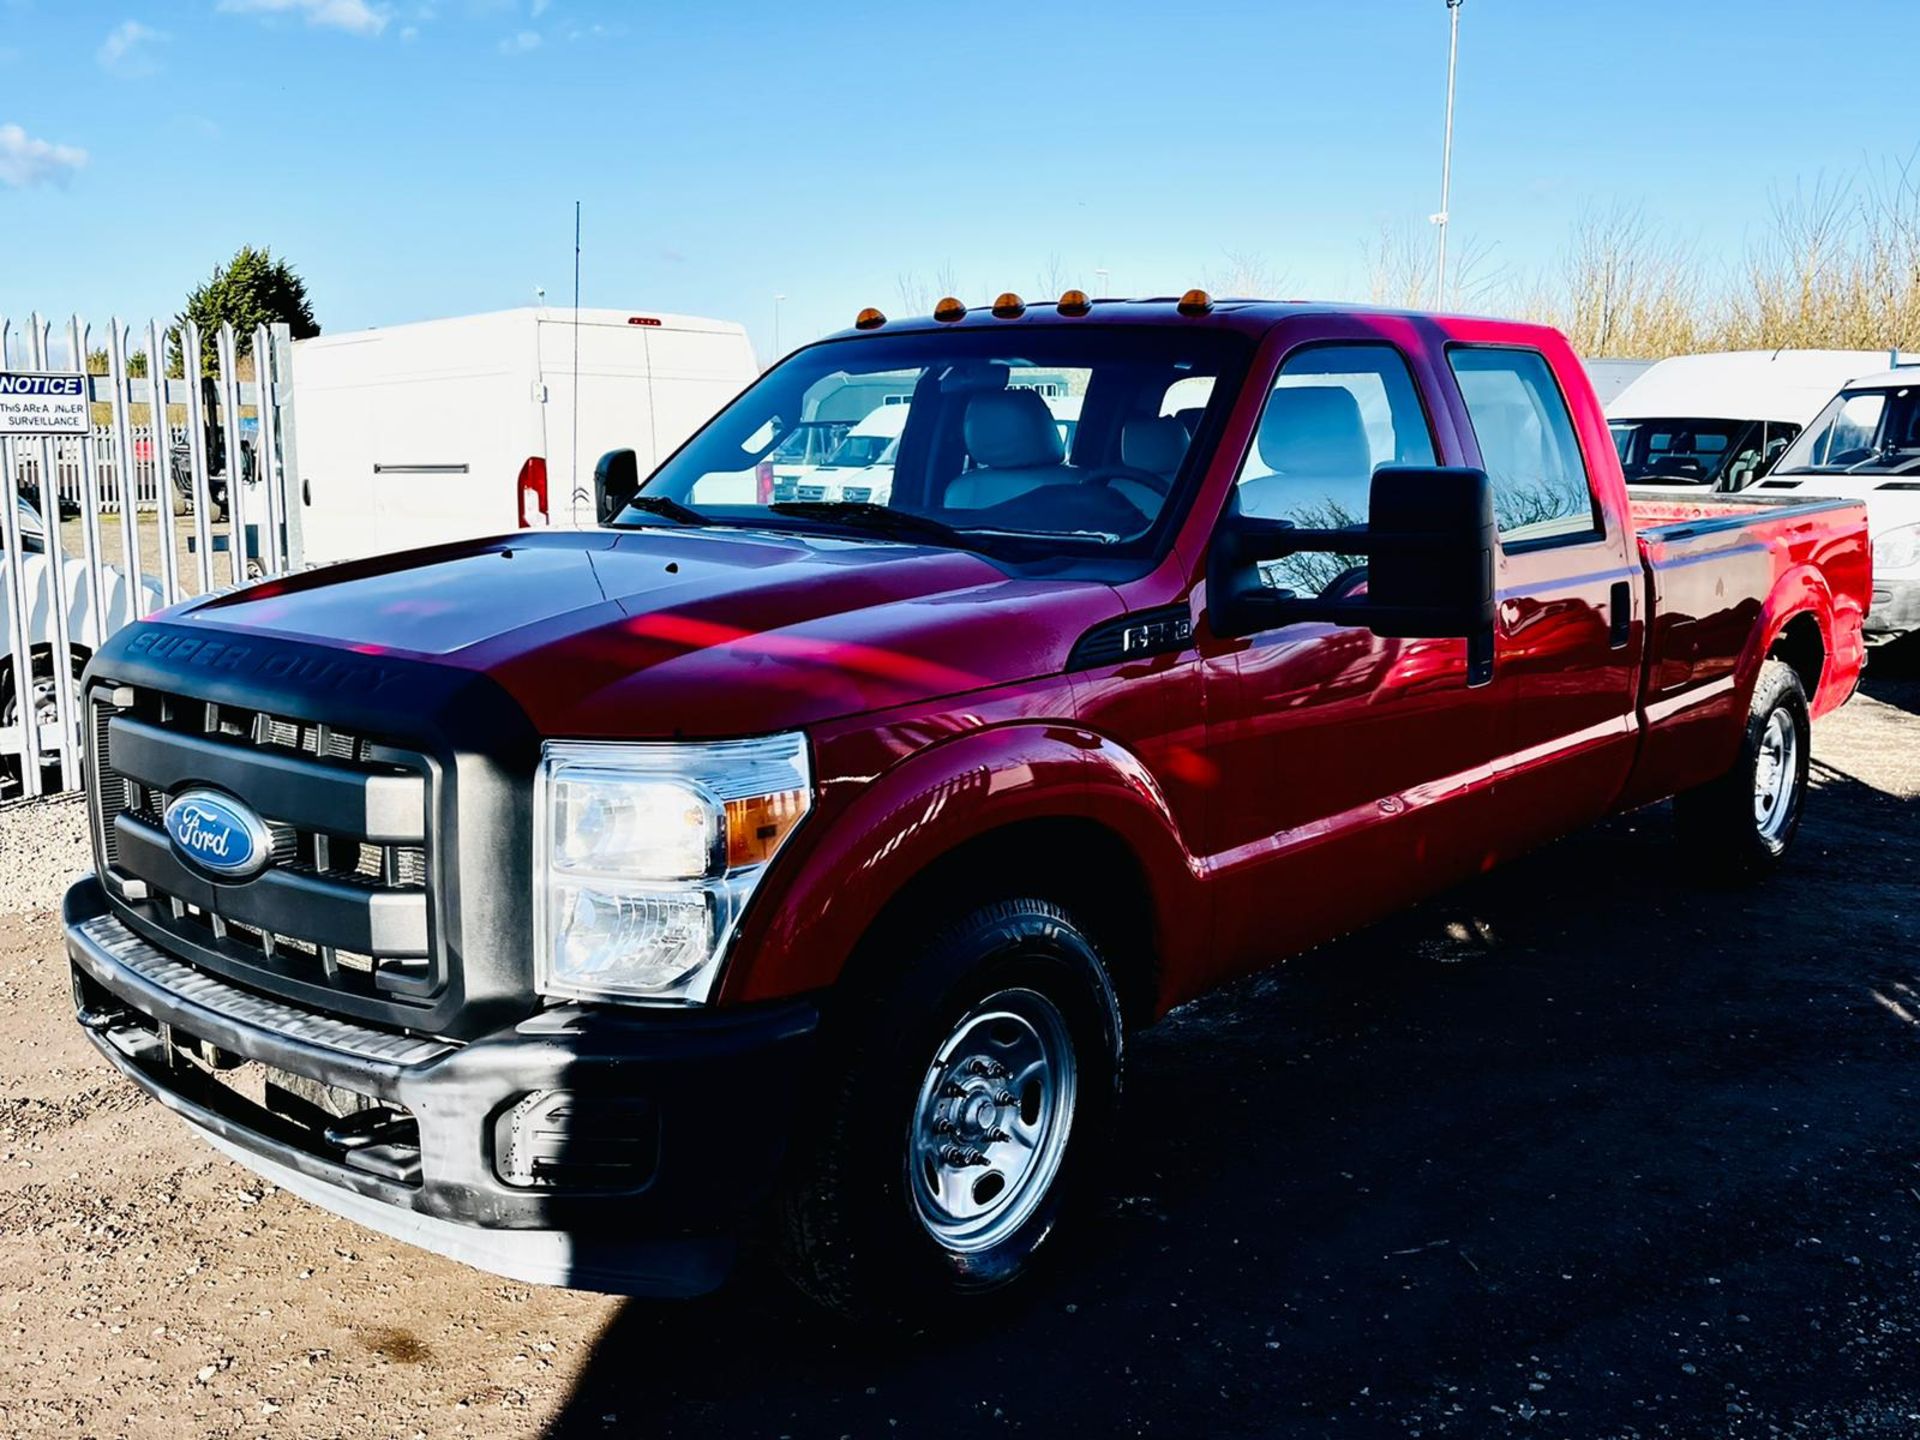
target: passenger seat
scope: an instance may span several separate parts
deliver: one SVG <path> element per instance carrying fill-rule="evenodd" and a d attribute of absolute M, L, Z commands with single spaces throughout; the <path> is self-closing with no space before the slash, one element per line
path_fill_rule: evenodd
<path fill-rule="evenodd" d="M 1260 460 L 1274 473 L 1242 480 L 1237 492 L 1242 514 L 1268 518 L 1294 518 L 1305 511 L 1316 524 L 1329 504 L 1337 506 L 1355 523 L 1367 520 L 1373 467 L 1371 447 L 1358 403 L 1351 391 L 1339 385 L 1276 387 L 1269 399 L 1256 440 Z"/>
<path fill-rule="evenodd" d="M 1001 504 L 1048 485 L 1070 482 L 1074 476 L 1065 464 L 1065 448 L 1056 419 L 1038 391 L 1019 389 L 979 393 L 969 399 L 963 422 L 963 441 L 974 466 L 948 483 L 943 505 L 956 509 L 980 509 Z"/>

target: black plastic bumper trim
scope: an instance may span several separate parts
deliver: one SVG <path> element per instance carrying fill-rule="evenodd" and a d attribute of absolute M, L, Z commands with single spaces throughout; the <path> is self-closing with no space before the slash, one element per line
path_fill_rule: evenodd
<path fill-rule="evenodd" d="M 376 1030 L 251 994 L 174 960 L 110 915 L 99 883 L 89 876 L 69 890 L 63 909 L 67 943 L 88 1035 L 115 1067 L 238 1159 L 321 1205 L 412 1243 L 515 1278 L 641 1294 L 697 1294 L 724 1279 L 740 1222 L 767 1197 L 785 1151 L 819 1019 L 809 1000 L 671 1013 L 584 1006 L 557 1007 L 464 1045 Z M 240 1122 L 213 1081 L 169 1064 L 166 1042 L 121 1007 L 239 1056 L 401 1107 L 419 1120 L 420 1180 L 411 1186 L 351 1166 L 345 1154 L 315 1154 L 284 1136 Z M 623 1192 L 529 1190 L 506 1185 L 495 1172 L 493 1121 L 516 1099 L 543 1089 L 646 1101 L 658 1119 L 658 1158 L 642 1186 Z"/>

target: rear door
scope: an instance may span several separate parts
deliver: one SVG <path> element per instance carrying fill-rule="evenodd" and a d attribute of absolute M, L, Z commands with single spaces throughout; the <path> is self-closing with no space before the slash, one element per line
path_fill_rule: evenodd
<path fill-rule="evenodd" d="M 1506 745 L 1495 783 L 1500 835 L 1508 848 L 1524 848 L 1580 827 L 1605 814 L 1619 794 L 1632 764 L 1636 735 L 1633 720 L 1643 629 L 1636 617 L 1643 583 L 1637 545 L 1624 516 L 1603 503 L 1595 477 L 1617 463 L 1608 430 L 1589 391 L 1577 395 L 1578 415 L 1556 380 L 1555 363 L 1577 364 L 1572 357 L 1509 344 L 1455 343 L 1445 353 L 1466 419 L 1465 445 L 1492 482 L 1500 536 L 1495 661 L 1496 684 L 1508 704 Z"/>

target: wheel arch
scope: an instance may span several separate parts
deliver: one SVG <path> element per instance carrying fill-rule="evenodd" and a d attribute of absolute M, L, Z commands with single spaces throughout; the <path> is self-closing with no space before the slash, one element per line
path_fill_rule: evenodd
<path fill-rule="evenodd" d="M 902 924 L 916 924 L 958 898 L 1024 895 L 1053 900 L 1071 910 L 1109 957 L 1127 1021 L 1134 1025 L 1154 1018 L 1163 1006 L 1161 977 L 1207 944 L 1210 920 L 1198 862 L 1186 847 L 1164 799 L 1136 758 L 1098 735 L 1059 726 L 1022 723 L 982 730 L 923 749 L 862 787 L 851 801 L 810 819 L 795 840 L 813 830 L 802 853 L 781 857 L 741 931 L 719 993 L 729 1002 L 769 999 L 833 986 L 850 964 L 875 964 L 873 941 Z"/>

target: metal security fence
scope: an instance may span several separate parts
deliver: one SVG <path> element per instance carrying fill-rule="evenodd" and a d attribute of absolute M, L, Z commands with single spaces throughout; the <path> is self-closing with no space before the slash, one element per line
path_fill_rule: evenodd
<path fill-rule="evenodd" d="M 90 467 L 96 477 L 102 514 L 118 514 L 127 504 L 116 463 L 116 441 L 112 425 L 99 425 L 85 438 L 57 437 L 54 448 L 56 489 L 61 505 L 71 510 L 83 504 L 85 476 Z M 168 457 L 186 446 L 186 429 L 182 425 L 169 426 L 157 447 L 151 424 L 134 424 L 131 429 L 133 462 L 133 505 L 147 511 L 168 500 Z M 24 452 L 16 455 L 16 480 L 21 494 L 37 505 L 42 504 L 44 482 L 38 453 L 22 446 Z"/>
<path fill-rule="evenodd" d="M 52 324 L 36 314 L 21 326 L 0 315 L 0 374 L 80 376 L 92 423 L 85 434 L 23 433 L 18 419 L 0 427 L 0 802 L 76 789 L 86 746 L 78 680 L 88 658 L 113 631 L 175 602 L 281 573 L 299 564 L 298 515 L 286 504 L 293 445 L 291 342 L 285 326 L 259 327 L 251 336 L 253 379 L 242 379 L 240 339 L 230 325 L 207 337 L 189 323 L 178 334 L 183 377 L 166 378 L 170 329 L 152 321 L 138 334 L 115 318 L 100 335 L 75 316 L 66 323 L 56 348 Z M 87 356 L 105 350 L 107 374 L 87 375 Z M 143 350 L 149 376 L 130 376 L 128 358 Z"/>

